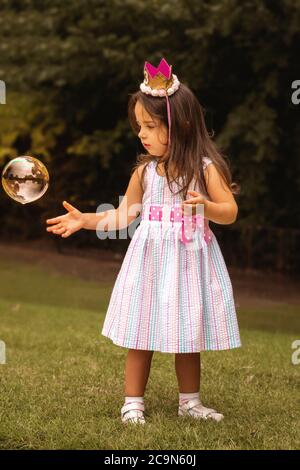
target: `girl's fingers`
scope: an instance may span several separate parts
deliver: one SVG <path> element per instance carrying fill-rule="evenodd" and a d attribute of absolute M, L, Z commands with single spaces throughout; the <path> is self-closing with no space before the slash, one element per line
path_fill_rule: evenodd
<path fill-rule="evenodd" d="M 62 234 L 65 232 L 66 232 L 67 229 L 63 227 L 62 228 L 58 228 L 54 230 L 54 233 L 61 235 Z"/>
<path fill-rule="evenodd" d="M 57 235 L 60 235 L 65 238 L 71 235 L 72 233 L 73 232 L 66 228 L 62 222 L 61 224 L 61 217 L 57 217 L 57 218 L 47 220 L 47 222 L 50 222 L 57 225 L 48 226 L 46 229 L 49 232 L 51 232 Z"/>
<path fill-rule="evenodd" d="M 65 238 L 71 235 L 72 232 L 64 227 L 59 228 L 55 228 L 51 227 L 52 228 L 47 228 L 47 232 L 48 231 L 55 233 L 53 234 L 60 235 Z"/>
<path fill-rule="evenodd" d="M 53 228 L 52 230 L 48 230 L 51 232 L 57 235 L 60 235 L 66 231 L 66 229 L 64 228 Z"/>
<path fill-rule="evenodd" d="M 192 198 L 190 199 L 189 199 L 185 201 L 184 200 L 184 204 L 197 203 L 198 201 L 199 203 L 198 198 Z"/>
<path fill-rule="evenodd" d="M 62 237 L 66 238 L 67 237 L 72 234 L 71 233 L 68 229 L 63 235 L 62 233 Z"/>
<path fill-rule="evenodd" d="M 185 201 L 183 202 L 186 203 L 202 203 L 203 201 L 202 196 L 198 196 L 200 197 L 196 197 L 188 199 Z"/>
<path fill-rule="evenodd" d="M 63 205 L 68 211 L 73 210 L 77 209 L 71 205 L 71 204 L 66 201 L 63 201 Z"/>
<path fill-rule="evenodd" d="M 46 222 L 51 224 L 55 223 L 59 223 L 61 221 L 61 217 L 60 216 L 55 218 L 49 219 L 47 219 Z"/>
<path fill-rule="evenodd" d="M 66 231 L 66 227 L 65 229 L 61 224 L 56 224 L 56 225 L 48 227 L 47 228 L 46 230 L 50 232 L 53 231 L 53 232 L 64 228 Z"/>

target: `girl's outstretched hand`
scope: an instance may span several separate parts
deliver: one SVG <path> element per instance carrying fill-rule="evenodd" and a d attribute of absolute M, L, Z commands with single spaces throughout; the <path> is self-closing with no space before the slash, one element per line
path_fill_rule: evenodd
<path fill-rule="evenodd" d="M 73 233 L 83 228 L 83 213 L 81 212 L 66 201 L 63 201 L 63 205 L 68 212 L 67 214 L 50 219 L 46 220 L 47 224 L 54 224 L 46 229 L 48 232 L 52 232 L 65 238 L 69 236 Z"/>

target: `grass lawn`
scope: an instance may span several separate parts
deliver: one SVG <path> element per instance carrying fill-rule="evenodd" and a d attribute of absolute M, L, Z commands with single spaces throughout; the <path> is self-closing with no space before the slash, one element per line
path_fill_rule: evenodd
<path fill-rule="evenodd" d="M 300 413 L 299 402 L 300 366 L 291 364 L 292 342 L 300 338 L 299 307 L 283 303 L 274 304 L 274 308 L 239 308 L 238 317 L 241 330 L 242 348 L 221 352 L 203 352 L 201 396 L 206 406 L 215 407 L 225 414 L 225 419 L 219 423 L 177 417 L 178 393 L 173 354 L 155 353 L 145 398 L 146 426 L 125 426 L 120 419 L 120 409 L 123 403 L 124 363 L 127 349 L 117 346 L 100 334 L 113 284 L 99 284 L 48 272 L 34 266 L 5 261 L 0 261 L 0 339 L 6 343 L 6 364 L 0 365 L 1 398 L 0 403 L 0 448 L 5 449 L 294 449 L 300 448 Z"/>

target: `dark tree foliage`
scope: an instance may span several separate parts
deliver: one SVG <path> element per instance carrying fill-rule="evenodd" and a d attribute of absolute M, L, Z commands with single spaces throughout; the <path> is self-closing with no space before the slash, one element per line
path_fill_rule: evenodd
<path fill-rule="evenodd" d="M 31 154 L 42 160 L 48 167 L 51 179 L 50 189 L 39 202 L 23 208 L 13 202 L 3 192 L 0 201 L 2 220 L 1 235 L 16 238 L 45 236 L 44 219 L 65 211 L 60 204 L 64 198 L 84 211 L 94 211 L 100 203 L 109 202 L 116 206 L 126 189 L 134 161 L 140 144 L 132 134 L 127 121 L 127 103 L 129 94 L 137 90 L 143 77 L 144 59 L 156 63 L 163 55 L 174 67 L 174 71 L 195 93 L 206 111 L 207 126 L 229 160 L 234 180 L 241 185 L 241 194 L 237 197 L 239 216 L 234 228 L 243 241 L 250 226 L 299 229 L 300 207 L 297 199 L 300 187 L 299 137 L 300 133 L 299 106 L 292 103 L 292 81 L 300 80 L 299 59 L 300 29 L 300 3 L 290 0 L 273 1 L 269 0 L 219 0 L 213 1 L 183 0 L 152 1 L 126 0 L 23 0 L 1 0 L 0 5 L 0 79 L 5 81 L 7 89 L 6 104 L 0 106 L 0 162 L 2 168 L 10 158 L 22 154 Z M 91 235 L 75 234 L 74 239 L 90 241 Z"/>

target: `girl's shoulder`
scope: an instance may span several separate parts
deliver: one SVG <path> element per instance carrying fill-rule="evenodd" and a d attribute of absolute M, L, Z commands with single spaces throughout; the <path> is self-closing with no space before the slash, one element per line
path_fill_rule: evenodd
<path fill-rule="evenodd" d="M 141 161 L 140 166 L 142 168 L 147 167 L 145 168 L 150 168 L 150 167 L 155 165 L 156 161 L 154 158 L 150 158 L 152 159 L 148 159 L 144 161 Z"/>
<path fill-rule="evenodd" d="M 139 179 L 143 191 L 145 191 L 145 185 L 149 179 L 150 175 L 150 169 L 151 171 L 153 167 L 154 169 L 154 160 L 152 159 L 150 160 L 145 161 L 147 162 L 140 162 L 136 169 Z"/>
<path fill-rule="evenodd" d="M 210 158 L 206 157 L 203 157 L 202 159 L 203 165 L 203 169 L 205 169 L 210 163 L 214 163 L 213 162 Z"/>
<path fill-rule="evenodd" d="M 141 174 L 145 168 L 145 172 L 146 171 L 151 168 L 152 165 L 153 167 L 154 161 L 153 159 L 150 160 L 145 161 L 147 162 L 140 162 L 138 166 L 136 167 L 140 177 Z"/>

